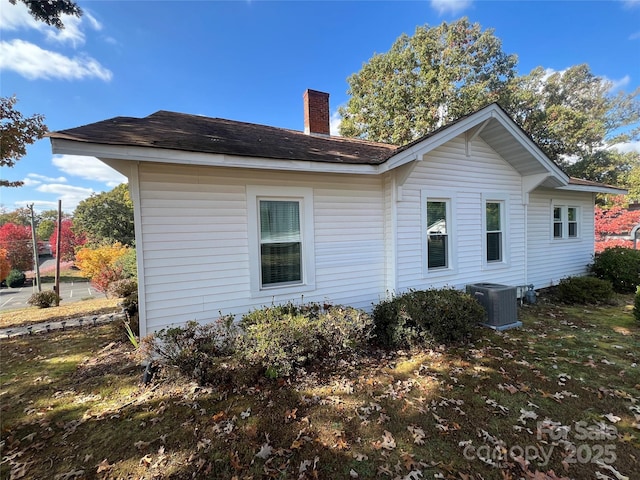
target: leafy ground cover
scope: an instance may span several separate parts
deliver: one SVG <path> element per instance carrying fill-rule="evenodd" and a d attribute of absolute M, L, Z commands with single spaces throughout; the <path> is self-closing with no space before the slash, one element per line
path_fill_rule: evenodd
<path fill-rule="evenodd" d="M 640 328 L 631 315 L 632 296 L 626 296 L 618 306 L 579 308 L 542 303 L 519 311 L 524 328 L 498 333 L 483 328 L 472 345 L 418 351 L 370 352 L 331 367 L 323 366 L 287 379 L 244 381 L 242 375 L 216 387 L 201 387 L 182 378 L 170 367 L 160 369 L 148 385 L 141 384 L 141 367 L 121 328 L 109 325 L 3 341 L 0 386 L 2 428 L 0 478 L 154 478 L 295 479 L 380 478 L 417 480 L 424 478 L 488 479 L 532 478 L 631 479 L 640 466 L 640 366 Z"/>

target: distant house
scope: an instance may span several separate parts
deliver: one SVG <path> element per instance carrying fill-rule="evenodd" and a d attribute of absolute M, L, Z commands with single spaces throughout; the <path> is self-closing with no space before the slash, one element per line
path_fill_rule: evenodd
<path fill-rule="evenodd" d="M 53 153 L 95 156 L 128 177 L 134 203 L 142 333 L 193 320 L 210 322 L 223 313 L 241 314 L 253 308 L 285 301 L 327 301 L 365 308 L 394 292 L 444 286 L 464 287 L 468 283 L 485 282 L 546 287 L 569 275 L 583 275 L 594 251 L 594 194 L 623 192 L 616 188 L 569 177 L 549 159 L 497 104 L 492 104 L 403 147 L 329 135 L 329 94 L 308 90 L 304 96 L 305 132 L 215 118 L 160 111 L 144 118 L 119 117 L 50 134 Z"/>

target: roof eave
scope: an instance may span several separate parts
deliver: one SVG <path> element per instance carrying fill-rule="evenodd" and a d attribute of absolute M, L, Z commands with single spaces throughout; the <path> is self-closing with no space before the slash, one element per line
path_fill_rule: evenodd
<path fill-rule="evenodd" d="M 50 136 L 52 147 L 52 153 L 57 154 L 91 156 L 101 159 L 107 159 L 143 162 L 168 163 L 190 165 L 228 167 L 236 168 L 328 173 L 375 175 L 380 173 L 379 165 L 324 162 L 270 158 L 254 157 L 188 151 L 150 147 L 101 144 L 67 139 L 59 137 Z"/>

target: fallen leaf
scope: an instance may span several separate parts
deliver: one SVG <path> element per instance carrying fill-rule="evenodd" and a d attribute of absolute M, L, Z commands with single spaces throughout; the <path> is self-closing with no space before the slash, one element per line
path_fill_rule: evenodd
<path fill-rule="evenodd" d="M 615 414 L 609 413 L 603 416 L 608 419 L 611 423 L 616 423 L 620 421 L 621 419 L 622 418 L 614 415 Z"/>
<path fill-rule="evenodd" d="M 359 476 L 357 472 L 355 470 L 351 469 L 350 472 L 350 477 L 353 478 L 359 478 Z"/>
<path fill-rule="evenodd" d="M 260 450 L 255 456 L 266 460 L 269 457 L 273 454 L 273 449 L 268 443 L 264 443 L 266 444 L 263 444 Z"/>
<path fill-rule="evenodd" d="M 381 444 L 381 447 L 387 450 L 392 450 L 396 448 L 396 444 L 395 440 L 392 435 L 391 432 L 385 430 L 383 436 L 383 440 Z"/>
<path fill-rule="evenodd" d="M 111 470 L 114 466 L 114 464 L 109 464 L 108 460 L 105 458 L 101 463 L 97 465 L 97 473 L 102 473 L 100 472 Z"/>

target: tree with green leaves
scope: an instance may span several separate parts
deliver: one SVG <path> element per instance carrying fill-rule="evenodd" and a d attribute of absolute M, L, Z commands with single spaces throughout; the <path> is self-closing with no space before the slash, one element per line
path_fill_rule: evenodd
<path fill-rule="evenodd" d="M 502 98 L 515 72 L 517 57 L 503 52 L 501 42 L 491 30 L 483 30 L 479 24 L 471 24 L 466 17 L 449 24 L 445 22 L 435 27 L 419 26 L 412 37 L 404 34 L 397 39 L 387 53 L 374 55 L 359 71 L 348 78 L 350 100 L 339 111 L 342 118 L 340 135 L 399 145 L 405 144 L 430 132 L 445 124 Z"/>
<path fill-rule="evenodd" d="M 47 131 L 47 128 L 44 123 L 44 118 L 41 114 L 36 114 L 30 117 L 25 117 L 18 111 L 14 108 L 17 101 L 16 96 L 11 97 L 0 97 L 0 166 L 5 167 L 13 167 L 17 161 L 26 155 L 26 146 L 33 143 L 44 136 Z M 23 181 L 9 181 L 5 179 L 0 179 L 0 186 L 5 187 L 17 187 L 22 185 Z"/>
<path fill-rule="evenodd" d="M 342 118 L 340 133 L 345 136 L 401 145 L 430 133 L 445 124 L 475 111 L 492 102 L 498 102 L 533 139 L 549 157 L 565 168 L 569 174 L 596 181 L 635 187 L 626 181 L 638 158 L 611 150 L 612 145 L 637 139 L 640 134 L 638 123 L 640 119 L 640 90 L 630 93 L 619 90 L 614 92 L 612 82 L 592 73 L 588 65 L 577 65 L 560 72 L 551 73 L 539 66 L 523 77 L 516 74 L 517 56 L 503 53 L 500 40 L 489 30 L 482 30 L 479 24 L 470 24 L 466 17 L 449 24 L 419 27 L 413 36 L 401 35 L 388 52 L 374 55 L 359 71 L 348 78 L 350 100 L 339 111 Z"/>
<path fill-rule="evenodd" d="M 63 29 L 64 25 L 61 18 L 63 14 L 79 17 L 83 14 L 82 10 L 77 6 L 76 2 L 69 0 L 19 0 L 26 5 L 31 15 L 36 19 L 59 29 Z M 15 5 L 17 0 L 8 0 L 11 4 Z"/>
<path fill-rule="evenodd" d="M 608 168 L 621 165 L 620 161 L 630 157 L 621 156 L 606 147 L 636 138 L 640 132 L 637 124 L 640 119 L 640 89 L 628 94 L 620 90 L 613 94 L 613 82 L 593 74 L 587 64 L 581 64 L 569 68 L 564 71 L 550 74 L 541 67 L 532 70 L 528 75 L 514 78 L 510 83 L 508 94 L 503 97 L 503 106 L 512 117 L 534 140 L 549 157 L 567 168 L 577 160 L 584 165 L 573 168 L 574 172 L 590 170 L 585 165 L 594 161 L 593 173 L 601 173 L 603 164 Z M 584 177 L 596 181 L 608 181 L 595 175 Z"/>
<path fill-rule="evenodd" d="M 116 242 L 126 245 L 133 245 L 135 241 L 133 210 L 133 204 L 131 200 L 127 184 L 121 184 L 110 191 L 92 195 L 78 204 L 73 215 L 73 231 L 84 233 L 88 238 L 89 243 L 99 245 L 110 245 Z"/>

